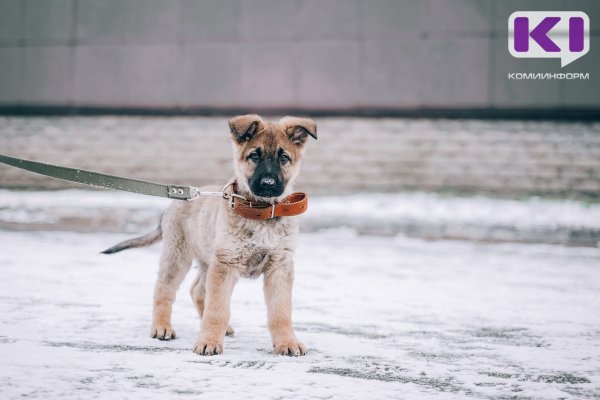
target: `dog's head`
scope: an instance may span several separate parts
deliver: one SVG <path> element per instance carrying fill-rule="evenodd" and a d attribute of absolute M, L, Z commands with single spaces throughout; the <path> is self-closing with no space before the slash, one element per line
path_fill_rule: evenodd
<path fill-rule="evenodd" d="M 234 166 L 237 183 L 241 191 L 250 193 L 261 200 L 267 201 L 273 198 L 277 198 L 287 193 L 286 189 L 290 188 L 299 171 L 299 166 L 307 137 L 311 136 L 316 139 L 317 135 L 316 123 L 311 118 L 285 117 L 276 122 L 265 122 L 258 115 L 250 114 L 234 117 L 229 121 L 234 151 Z"/>

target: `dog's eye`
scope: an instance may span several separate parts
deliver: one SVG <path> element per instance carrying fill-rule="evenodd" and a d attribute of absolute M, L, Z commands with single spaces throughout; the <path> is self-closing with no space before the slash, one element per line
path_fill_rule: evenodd
<path fill-rule="evenodd" d="M 292 160 L 285 154 L 281 154 L 279 158 L 279 161 L 281 165 L 286 164 Z"/>
<path fill-rule="evenodd" d="M 260 159 L 260 157 L 258 153 L 257 152 L 253 152 L 248 155 L 248 159 L 254 162 L 258 162 Z"/>

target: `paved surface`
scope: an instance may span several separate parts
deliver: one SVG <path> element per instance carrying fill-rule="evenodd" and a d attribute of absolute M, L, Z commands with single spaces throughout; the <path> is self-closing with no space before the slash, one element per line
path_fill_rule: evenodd
<path fill-rule="evenodd" d="M 190 352 L 199 324 L 187 292 L 191 279 L 186 280 L 174 308 L 174 324 L 179 337 L 170 343 L 149 339 L 152 289 L 160 246 L 105 257 L 97 252 L 127 236 L 120 234 L 92 234 L 53 232 L 0 232 L 0 360 L 0 386 L 3 398 L 122 399 L 206 398 L 213 399 L 315 398 L 364 399 L 376 398 L 505 399 L 597 399 L 600 391 L 600 249 L 524 244 L 480 244 L 457 241 L 427 241 L 397 237 L 382 238 L 357 236 L 350 230 L 334 230 L 301 236 L 297 258 L 294 316 L 297 333 L 311 351 L 303 358 L 290 358 L 271 355 L 260 281 L 241 280 L 233 297 L 232 320 L 237 336 L 226 339 L 224 355 L 204 358 Z"/>
<path fill-rule="evenodd" d="M 600 123 L 564 123 L 537 121 L 419 120 L 410 119 L 317 118 L 319 140 L 310 140 L 296 189 L 327 194 L 366 192 L 396 192 L 406 190 L 466 192 L 484 194 L 492 193 L 512 197 L 532 194 L 559 197 L 582 197 L 598 199 L 600 192 Z M 215 184 L 222 185 L 232 176 L 231 148 L 227 118 L 165 117 L 0 118 L 0 150 L 5 154 L 147 180 L 197 185 Z M 39 188 L 58 188 L 73 187 L 66 183 L 13 169 L 0 165 L 0 187 Z"/>

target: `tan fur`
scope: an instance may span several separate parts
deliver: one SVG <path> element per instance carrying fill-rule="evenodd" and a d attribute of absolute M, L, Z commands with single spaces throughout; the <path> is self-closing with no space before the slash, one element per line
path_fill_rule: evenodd
<path fill-rule="evenodd" d="M 196 353 L 206 355 L 220 354 L 223 350 L 224 334 L 233 334 L 233 329 L 229 326 L 231 293 L 239 277 L 257 277 L 263 274 L 265 299 L 268 311 L 268 324 L 275 354 L 300 355 L 306 354 L 306 348 L 295 336 L 292 326 L 293 257 L 298 226 L 294 216 L 262 221 L 249 220 L 240 216 L 227 206 L 227 202 L 221 198 L 204 197 L 198 200 L 188 202 L 174 201 L 162 216 L 161 226 L 164 243 L 157 283 L 155 288 L 152 336 L 161 339 L 175 339 L 175 332 L 171 325 L 171 311 L 176 292 L 195 259 L 199 265 L 199 271 L 190 292 L 202 321 L 201 331 L 193 348 Z M 257 114 L 234 117 L 229 123 L 233 142 L 235 176 L 240 194 L 253 201 L 272 201 L 281 199 L 293 191 L 291 186 L 297 175 L 307 136 L 316 137 L 316 125 L 311 119 L 286 117 L 277 122 L 264 122 Z M 268 154 L 283 150 L 292 161 L 281 168 L 286 190 L 276 199 L 256 197 L 250 190 L 248 180 L 254 170 L 254 165 L 246 156 L 258 147 Z M 218 187 L 208 187 L 201 190 L 218 190 Z"/>

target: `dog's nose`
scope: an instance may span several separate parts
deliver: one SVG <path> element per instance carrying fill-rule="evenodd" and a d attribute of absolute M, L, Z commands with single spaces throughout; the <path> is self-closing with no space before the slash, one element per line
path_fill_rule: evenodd
<path fill-rule="evenodd" d="M 272 178 L 270 178 L 264 177 L 266 178 L 262 178 L 260 182 L 262 187 L 271 187 L 275 186 L 276 181 Z"/>

